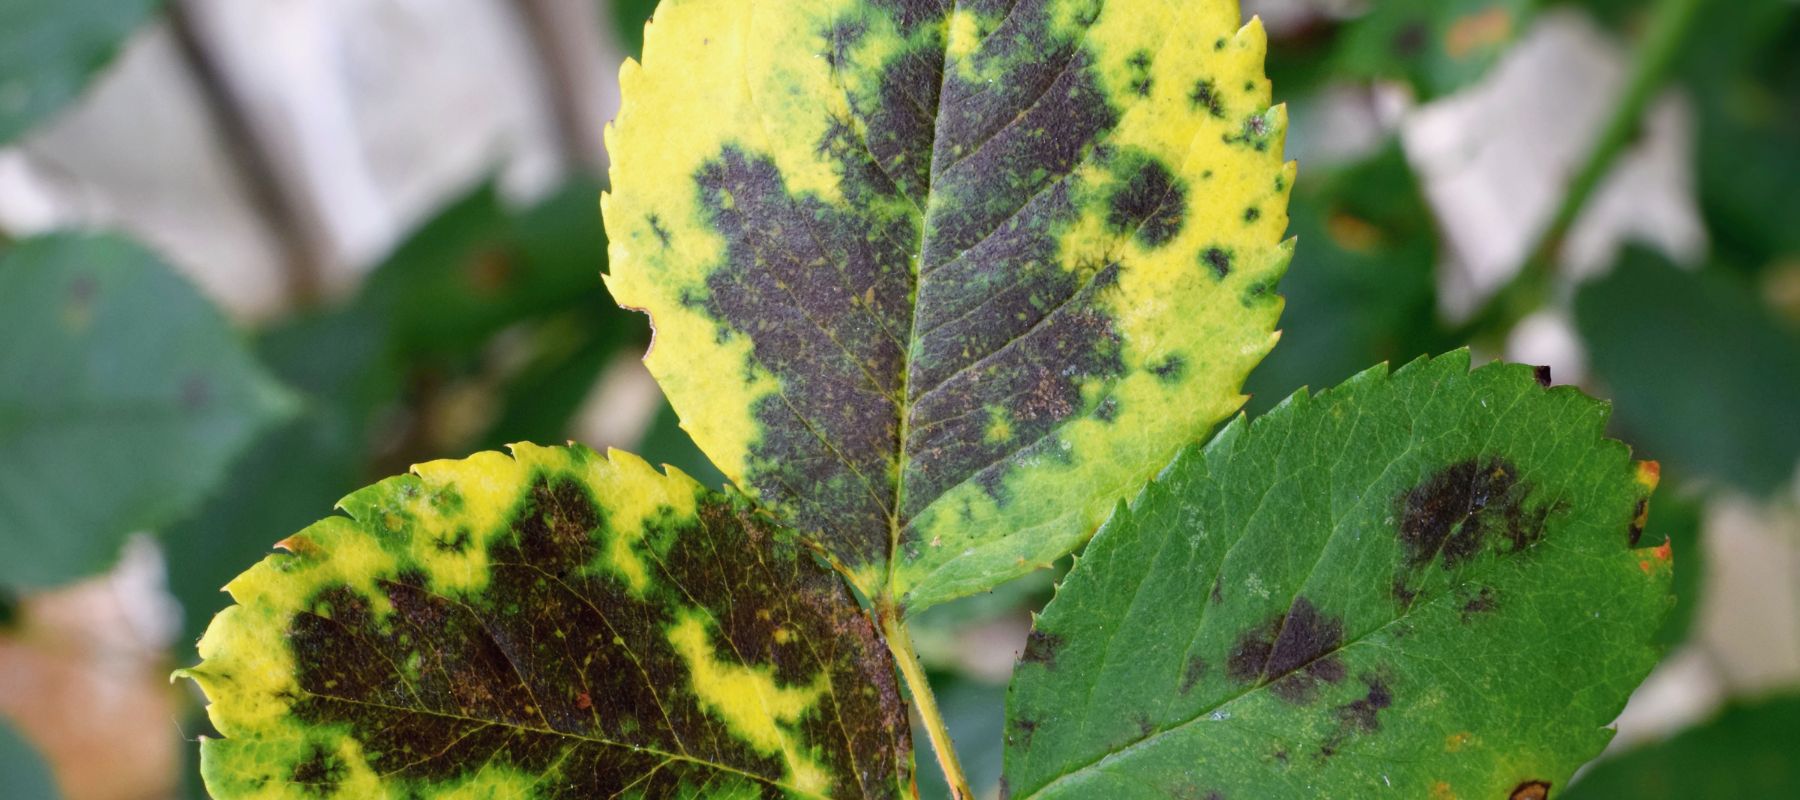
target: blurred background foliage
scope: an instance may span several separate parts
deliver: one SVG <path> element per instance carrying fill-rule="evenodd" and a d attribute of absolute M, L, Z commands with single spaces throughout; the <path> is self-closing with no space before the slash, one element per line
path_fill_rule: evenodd
<path fill-rule="evenodd" d="M 310 0 L 0 0 L 0 797 L 199 797 L 191 740 L 209 731 L 192 688 L 163 681 L 226 599 L 217 588 L 353 489 L 418 462 L 528 441 L 620 446 L 723 485 L 636 361 L 651 339 L 643 316 L 614 307 L 597 277 L 605 269 L 603 124 L 616 106 L 616 64 L 637 52 L 655 0 Z M 1289 210 L 1298 250 L 1286 279 L 1282 342 L 1247 384 L 1253 415 L 1303 387 L 1328 387 L 1363 369 L 1469 344 L 1482 356 L 1551 365 L 1554 378 L 1615 401 L 1615 432 L 1665 468 L 1646 536 L 1676 549 L 1678 609 L 1664 633 L 1669 657 L 1627 706 L 1613 750 L 1572 787 L 1581 798 L 1800 796 L 1800 503 L 1800 4 L 1784 0 L 1244 0 L 1270 30 L 1269 72 L 1293 116 L 1288 151 L 1303 164 Z M 1054 592 L 1048 572 L 924 614 L 919 643 L 973 781 L 997 793 L 1005 683 L 1034 611 Z M 928 757 L 920 760 L 921 796 L 946 795 Z"/>

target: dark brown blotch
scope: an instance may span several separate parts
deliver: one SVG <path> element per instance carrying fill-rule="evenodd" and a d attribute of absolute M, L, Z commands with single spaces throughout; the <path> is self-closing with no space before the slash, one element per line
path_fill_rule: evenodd
<path fill-rule="evenodd" d="M 1345 676 L 1344 665 L 1334 654 L 1343 645 L 1343 619 L 1324 614 L 1307 598 L 1301 596 L 1287 613 L 1243 634 L 1230 652 L 1226 661 L 1227 676 L 1240 683 L 1266 682 L 1277 696 L 1296 704 L 1306 704 L 1315 700 L 1322 685 L 1340 683 Z"/>

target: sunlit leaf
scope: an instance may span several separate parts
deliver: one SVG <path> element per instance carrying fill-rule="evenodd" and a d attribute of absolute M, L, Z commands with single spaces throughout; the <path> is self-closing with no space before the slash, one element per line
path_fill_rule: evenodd
<path fill-rule="evenodd" d="M 609 284 L 621 304 L 649 311 L 657 336 L 647 361 L 698 444 L 736 484 L 817 540 L 870 597 L 916 610 L 1045 566 L 1085 541 L 1115 500 L 1132 493 L 1176 452 L 1239 406 L 1241 378 L 1273 345 L 1291 169 L 1280 161 L 1286 109 L 1270 106 L 1261 23 L 1241 27 L 1235 2 L 1139 0 L 805 0 L 668 0 L 648 28 L 644 62 L 623 69 L 623 109 L 609 133 L 613 193 L 603 201 L 611 246 Z"/>
<path fill-rule="evenodd" d="M 1637 539 L 1656 471 L 1603 434 L 1607 408 L 1570 387 L 1542 389 L 1528 366 L 1494 365 L 1471 372 L 1466 351 L 1408 365 L 1391 376 L 1378 367 L 1318 396 L 1297 395 L 1254 423 L 1234 422 L 1203 448 L 1189 449 L 1096 536 L 1035 626 L 1009 692 L 1006 775 L 1013 797 L 1123 798 L 1317 796 L 1544 798 L 1609 741 L 1608 725 L 1659 655 L 1651 643 L 1669 606 L 1670 552 Z"/>
<path fill-rule="evenodd" d="M 24 241 L 0 259 L 0 553 L 0 584 L 39 588 L 78 578 L 109 565 L 125 535 L 167 523 L 195 505 L 257 434 L 292 410 L 292 400 L 259 366 L 215 308 L 155 255 L 128 241 L 108 236 L 58 235 Z"/>
<path fill-rule="evenodd" d="M 1579 780 L 1567 796 L 1571 800 L 1687 800 L 1693 798 L 1775 798 L 1800 796 L 1800 762 L 1794 758 L 1794 743 L 1800 740 L 1800 696 L 1788 695 L 1732 704 L 1714 719 L 1657 744 L 1641 747 L 1601 762 Z"/>
<path fill-rule="evenodd" d="M 129 34 L 151 16 L 161 0 L 9 0 L 0 6 L 0 145 L 14 139 L 76 98 L 94 75 L 111 62 Z"/>
<path fill-rule="evenodd" d="M 872 626 L 835 575 L 740 501 L 704 489 L 678 472 L 664 476 L 633 455 L 520 445 L 512 457 L 489 452 L 461 461 L 438 461 L 358 492 L 340 503 L 348 515 L 325 519 L 283 542 L 289 553 L 271 556 L 227 586 L 238 604 L 219 614 L 200 644 L 204 663 L 183 672 L 207 692 L 211 719 L 225 738 L 203 744 L 202 771 L 214 797 L 847 797 L 897 797 L 909 780 L 909 739 L 890 664 Z"/>

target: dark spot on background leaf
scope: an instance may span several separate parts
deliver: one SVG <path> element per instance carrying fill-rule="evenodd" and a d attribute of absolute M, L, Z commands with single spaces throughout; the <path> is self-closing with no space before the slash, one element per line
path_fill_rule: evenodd
<path fill-rule="evenodd" d="M 1372 733 L 1381 729 L 1379 713 L 1391 706 L 1394 698 L 1387 684 L 1379 676 L 1364 676 L 1362 680 L 1367 688 L 1365 696 L 1350 703 L 1336 708 L 1334 712 L 1340 726 L 1321 748 L 1321 755 L 1328 758 L 1336 753 L 1346 739 L 1353 735 Z"/>
<path fill-rule="evenodd" d="M 1547 388 L 1551 386 L 1553 382 L 1551 368 L 1546 365 L 1533 366 L 1534 378 L 1539 385 Z"/>

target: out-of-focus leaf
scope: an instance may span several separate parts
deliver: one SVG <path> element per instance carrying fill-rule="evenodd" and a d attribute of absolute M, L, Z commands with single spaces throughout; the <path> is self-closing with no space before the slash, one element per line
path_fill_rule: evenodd
<path fill-rule="evenodd" d="M 1456 91 L 1480 78 L 1530 21 L 1537 0 L 1384 0 L 1370 4 L 1369 12 L 1349 23 L 1340 40 L 1337 65 L 1340 76 L 1403 80 L 1411 84 L 1420 99 L 1429 99 Z"/>
<path fill-rule="evenodd" d="M 1392 145 L 1368 160 L 1330 175 L 1302 175 L 1291 200 L 1291 232 L 1299 239 L 1293 264 L 1280 287 L 1287 302 L 1281 342 L 1247 381 L 1251 411 L 1264 411 L 1303 386 L 1330 386 L 1378 362 L 1403 363 L 1454 344 L 1438 322 L 1433 284 L 1439 239 L 1414 177 L 1398 147 Z"/>
<path fill-rule="evenodd" d="M 1733 263 L 1757 269 L 1778 258 L 1800 255 L 1800 225 L 1794 222 L 1800 210 L 1800 6 L 1781 0 L 1741 0 L 1722 4 L 1709 18 L 1683 68 L 1697 108 L 1699 196 L 1715 246 Z"/>
<path fill-rule="evenodd" d="M 603 200 L 609 234 L 610 288 L 622 304 L 649 312 L 658 339 L 645 360 L 698 444 L 735 483 L 834 557 L 867 598 L 914 612 L 1048 566 L 1081 544 L 1116 503 L 1242 404 L 1241 380 L 1275 343 L 1276 287 L 1291 252 L 1282 242 L 1293 169 L 1281 156 L 1287 121 L 1261 71 L 1267 42 L 1259 22 L 1243 23 L 1234 2 L 950 4 L 867 0 L 834 4 L 667 0 L 648 29 L 644 61 L 621 72 L 623 106 L 610 131 L 612 190 Z"/>
<path fill-rule="evenodd" d="M 1800 743 L 1800 694 L 1730 704 L 1716 719 L 1683 732 L 1662 743 L 1639 748 L 1602 761 L 1580 779 L 1566 796 L 1567 800 L 1693 800 L 1701 798 L 1800 798 L 1800 759 L 1795 758 L 1796 743 Z"/>
<path fill-rule="evenodd" d="M 627 55 L 635 59 L 641 56 L 644 36 L 644 26 L 650 20 L 659 0 L 609 0 L 615 29 Z"/>
<path fill-rule="evenodd" d="M 998 796 L 1003 758 L 1003 737 L 1006 687 L 954 675 L 934 672 L 930 675 L 931 684 L 970 786 L 978 799 Z M 919 800 L 949 800 L 950 793 L 941 771 L 932 764 L 925 763 L 916 771 Z M 915 726 L 914 741 L 926 741 L 926 734 L 922 727 Z M 929 756 L 920 755 L 922 760 L 929 762 Z"/>
<path fill-rule="evenodd" d="M 574 306 L 610 307 L 599 280 L 605 261 L 605 238 L 598 220 L 598 187 L 592 182 L 578 179 L 530 210 L 514 215 L 505 209 L 492 184 L 483 184 L 450 204 L 422 225 L 372 273 L 357 303 L 389 320 L 395 345 L 402 355 L 454 355 L 475 350 L 508 325 Z"/>
<path fill-rule="evenodd" d="M 55 235 L 22 242 L 0 259 L 0 553 L 0 584 L 43 588 L 80 577 L 108 566 L 126 534 L 162 525 L 191 509 L 222 476 L 226 466 L 262 432 L 292 411 L 293 399 L 263 369 L 214 307 L 154 254 L 126 240 L 109 236 Z"/>
<path fill-rule="evenodd" d="M 532 333 L 532 347 L 536 357 L 517 375 L 511 377 L 501 393 L 502 408 L 498 418 L 483 437 L 481 447 L 490 449 L 517 442 L 558 442 L 568 439 L 573 417 L 591 393 L 599 377 L 623 347 L 648 341 L 639 315 L 618 314 L 616 308 L 577 309 L 537 323 Z"/>
<path fill-rule="evenodd" d="M 0 718 L 0 793 L 10 800 L 55 800 L 61 796 L 48 766 L 34 747 L 19 734 L 4 718 Z"/>
<path fill-rule="evenodd" d="M 910 781 L 910 739 L 891 664 L 872 625 L 842 582 L 815 554 L 736 495 L 713 493 L 678 473 L 665 475 L 627 453 L 519 445 L 511 457 L 489 451 L 464 460 L 431 462 L 347 497 L 341 515 L 321 521 L 284 541 L 290 553 L 271 556 L 229 584 L 236 604 L 218 615 L 199 644 L 204 662 L 180 673 L 197 681 L 210 700 L 209 714 L 225 738 L 202 743 L 202 773 L 215 797 L 468 797 L 547 798 L 800 797 L 898 798 Z"/>
<path fill-rule="evenodd" d="M 546 286 L 562 285 L 559 297 L 547 292 L 539 309 L 560 309 L 549 315 L 540 312 L 529 319 L 534 325 L 529 335 L 532 360 L 503 388 L 501 412 L 478 446 L 492 448 L 522 441 L 551 442 L 567 440 L 572 417 L 614 355 L 624 348 L 641 348 L 649 341 L 648 328 L 643 316 L 618 308 L 599 282 L 600 267 L 604 262 L 605 239 L 598 211 L 598 189 L 590 182 L 578 181 L 515 220 L 511 236 L 521 261 L 539 275 L 557 277 Z"/>
<path fill-rule="evenodd" d="M 1676 480 L 1671 481 L 1669 471 L 1663 471 L 1663 487 L 1658 493 L 1643 531 L 1642 543 L 1649 544 L 1666 541 L 1675 556 L 1671 590 L 1677 600 L 1659 635 L 1659 643 L 1671 648 L 1685 642 L 1701 598 L 1706 568 L 1705 549 L 1700 545 L 1705 499 L 1700 493 Z"/>
<path fill-rule="evenodd" d="M 195 513 L 165 531 L 170 590 L 184 607 L 184 641 L 197 639 L 214 612 L 230 602 L 221 589 L 230 578 L 267 553 L 279 538 L 317 518 L 318 512 L 365 483 L 376 426 L 398 392 L 398 370 L 389 353 L 384 322 L 361 309 L 298 318 L 264 334 L 258 343 L 258 354 L 282 380 L 300 392 L 303 400 L 301 415 L 265 437 L 232 467 L 232 477 Z"/>
<path fill-rule="evenodd" d="M 1135 798 L 1270 796 L 1544 798 L 1612 738 L 1606 727 L 1659 657 L 1652 641 L 1670 604 L 1668 552 L 1635 545 L 1633 531 L 1656 482 L 1656 471 L 1604 436 L 1607 407 L 1570 387 L 1543 388 L 1528 367 L 1496 363 L 1471 372 L 1465 350 L 1396 370 L 1374 368 L 1318 396 L 1299 394 L 1250 424 L 1240 416 L 1207 445 L 1187 450 L 1096 535 L 1035 625 L 1008 694 L 1006 777 L 1014 797 Z"/>
<path fill-rule="evenodd" d="M 94 75 L 110 63 L 128 36 L 149 18 L 161 2 L 157 0 L 8 0 L 0 5 L 0 146 L 10 141 L 75 99 Z"/>
<path fill-rule="evenodd" d="M 1617 405 L 1616 424 L 1647 455 L 1666 462 L 1682 473 L 1723 480 L 1762 494 L 1786 484 L 1800 458 L 1800 414 L 1794 413 L 1800 393 L 1800 337 L 1782 325 L 1737 274 L 1713 265 L 1697 272 L 1681 271 L 1648 250 L 1631 249 L 1611 274 L 1582 288 L 1576 302 L 1577 325 L 1589 349 L 1593 371 L 1610 390 Z"/>
<path fill-rule="evenodd" d="M 693 477 L 703 485 L 716 490 L 730 482 L 693 442 L 691 437 L 681 428 L 679 418 L 672 407 L 665 402 L 657 413 L 655 420 L 645 434 L 639 449 L 650 463 L 671 465 Z"/>

